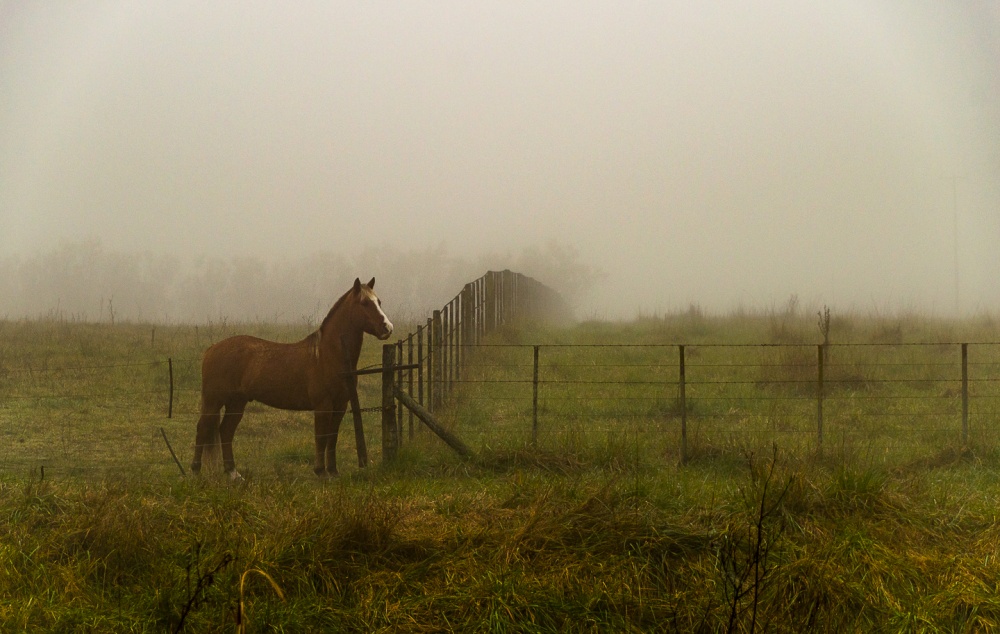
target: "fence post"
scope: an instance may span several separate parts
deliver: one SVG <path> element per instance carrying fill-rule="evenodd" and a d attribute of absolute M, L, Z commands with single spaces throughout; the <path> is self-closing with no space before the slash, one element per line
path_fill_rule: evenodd
<path fill-rule="evenodd" d="M 964 447 L 968 445 L 968 372 L 968 343 L 961 343 L 961 372 L 962 384 L 961 388 L 962 408 L 962 442 Z"/>
<path fill-rule="evenodd" d="M 824 368 L 825 346 L 819 343 L 817 357 L 817 422 L 818 448 L 822 451 L 823 439 L 823 409 L 824 387 Z"/>
<path fill-rule="evenodd" d="M 461 307 L 461 344 L 462 348 L 460 357 L 461 361 L 460 365 L 463 368 L 468 365 L 468 356 L 472 339 L 472 289 L 471 284 L 466 284 L 462 290 L 460 303 Z"/>
<path fill-rule="evenodd" d="M 687 435 L 687 415 L 686 390 L 685 345 L 678 345 L 679 355 L 678 395 L 681 414 L 681 463 L 686 465 L 688 458 Z"/>
<path fill-rule="evenodd" d="M 417 370 L 417 401 L 422 407 L 425 403 L 424 396 L 424 367 L 423 344 L 423 339 L 425 330 L 423 326 L 418 326 L 417 331 L 417 361 L 418 365 Z"/>
<path fill-rule="evenodd" d="M 426 356 L 427 369 L 426 374 L 427 409 L 432 412 L 434 411 L 433 394 L 433 388 L 434 364 L 433 357 L 434 353 L 433 334 L 433 318 L 428 316 L 425 330 L 427 347 Z"/>
<path fill-rule="evenodd" d="M 172 418 L 174 387 L 174 379 L 172 363 L 172 358 L 168 358 L 169 389 L 168 406 L 168 419 Z"/>
<path fill-rule="evenodd" d="M 404 356 L 403 339 L 397 342 L 397 348 L 396 359 L 399 361 L 395 385 L 402 389 L 404 384 L 403 372 L 402 368 Z M 397 442 L 400 447 L 403 443 L 403 408 L 397 408 L 397 415 L 396 419 L 397 431 Z"/>
<path fill-rule="evenodd" d="M 539 377 L 539 356 L 540 346 L 536 344 L 533 348 L 533 407 L 532 430 L 532 442 L 533 446 L 537 446 L 538 425 L 538 399 Z"/>
<path fill-rule="evenodd" d="M 442 383 L 444 375 L 442 363 L 442 317 L 440 309 L 433 311 L 431 334 L 432 366 L 430 378 L 430 392 L 431 396 L 430 401 L 431 406 L 429 410 L 435 412 L 443 397 L 443 387 Z"/>
<path fill-rule="evenodd" d="M 382 351 L 382 443 L 383 461 L 390 462 L 395 460 L 398 447 L 395 407 L 394 386 L 395 358 L 396 344 L 384 344 Z"/>
<path fill-rule="evenodd" d="M 448 372 L 447 381 L 447 393 L 450 395 L 454 388 L 454 381 L 456 377 L 457 355 L 455 319 L 457 303 L 454 299 L 447 305 L 447 324 L 445 332 L 445 336 L 447 341 Z"/>
<path fill-rule="evenodd" d="M 407 365 L 412 366 L 408 371 L 408 387 L 407 392 L 412 398 L 414 390 L 414 371 L 412 367 L 414 364 L 414 356 L 413 333 L 407 338 Z M 411 441 L 414 436 L 414 424 L 412 411 L 410 411 L 408 417 L 408 436 Z"/>
<path fill-rule="evenodd" d="M 484 335 L 488 335 L 493 332 L 496 326 L 496 308 L 497 304 L 496 291 L 496 276 L 493 271 L 489 271 L 486 275 L 485 285 L 484 320 Z"/>

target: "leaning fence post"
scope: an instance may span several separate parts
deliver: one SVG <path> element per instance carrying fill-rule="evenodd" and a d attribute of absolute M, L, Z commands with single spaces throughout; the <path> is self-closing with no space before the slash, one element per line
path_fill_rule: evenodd
<path fill-rule="evenodd" d="M 395 358 L 396 344 L 384 344 L 382 352 L 382 443 L 383 461 L 390 462 L 395 460 L 398 447 L 397 430 L 395 417 L 394 384 Z"/>
<path fill-rule="evenodd" d="M 678 395 L 681 414 L 681 463 L 686 464 L 688 459 L 687 436 L 687 419 L 686 386 L 685 351 L 685 345 L 678 345 L 679 353 Z"/>
<path fill-rule="evenodd" d="M 824 368 L 825 346 L 819 343 L 817 358 L 817 423 L 818 445 L 819 449 L 822 450 L 823 438 L 823 409 L 824 387 Z"/>
<path fill-rule="evenodd" d="M 963 446 L 968 445 L 968 396 L 968 343 L 961 343 L 961 374 L 962 384 L 961 388 L 962 408 L 962 440 Z"/>

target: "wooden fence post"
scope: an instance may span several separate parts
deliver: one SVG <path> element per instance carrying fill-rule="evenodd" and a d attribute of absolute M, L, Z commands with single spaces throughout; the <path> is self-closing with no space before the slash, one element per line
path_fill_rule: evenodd
<path fill-rule="evenodd" d="M 496 293 L 496 275 L 492 270 L 486 273 L 485 285 L 484 320 L 484 335 L 488 335 L 493 332 L 497 324 L 496 311 L 497 302 Z"/>
<path fill-rule="evenodd" d="M 417 331 L 417 361 L 418 365 L 417 372 L 417 401 L 422 407 L 425 403 L 424 394 L 424 372 L 423 339 L 425 330 L 423 326 L 418 326 Z"/>
<path fill-rule="evenodd" d="M 824 370 L 825 348 L 824 344 L 819 344 L 817 348 L 817 429 L 818 448 L 822 451 L 823 439 L 823 410 L 824 388 Z"/>
<path fill-rule="evenodd" d="M 681 441 L 680 445 L 681 459 L 681 464 L 686 464 L 688 460 L 687 429 L 686 379 L 685 356 L 685 345 L 678 345 L 679 355 L 678 394 L 681 415 Z"/>
<path fill-rule="evenodd" d="M 168 358 L 169 389 L 168 406 L 168 419 L 172 418 L 174 387 L 174 376 L 172 362 L 172 358 Z"/>
<path fill-rule="evenodd" d="M 532 431 L 532 444 L 537 447 L 538 425 L 538 399 L 539 377 L 539 357 L 540 345 L 535 345 L 533 349 L 533 408 Z"/>
<path fill-rule="evenodd" d="M 425 330 L 427 347 L 426 350 L 426 389 L 427 409 L 432 412 L 434 411 L 433 394 L 434 358 L 433 327 L 433 317 L 428 317 Z"/>
<path fill-rule="evenodd" d="M 382 444 L 383 460 L 388 463 L 395 460 L 398 448 L 397 430 L 395 412 L 394 380 L 396 344 L 384 344 L 382 351 Z"/>
<path fill-rule="evenodd" d="M 447 354 L 448 358 L 447 367 L 447 394 L 451 393 L 453 389 L 453 384 L 455 377 L 455 371 L 457 359 L 455 341 L 455 330 L 457 302 L 453 299 L 447 306 L 447 323 L 445 331 L 445 336 L 447 343 Z"/>
<path fill-rule="evenodd" d="M 962 408 L 962 440 L 963 446 L 968 446 L 968 407 L 969 403 L 968 382 L 968 343 L 961 343 L 961 374 L 962 384 L 961 388 Z"/>
<path fill-rule="evenodd" d="M 414 364 L 414 356 L 413 333 L 407 338 L 407 365 L 412 366 L 408 371 L 408 380 L 407 391 L 410 396 L 413 396 L 414 388 L 414 371 L 412 367 Z M 414 436 L 414 425 L 413 414 L 411 410 L 408 416 L 408 436 L 411 441 Z"/>
<path fill-rule="evenodd" d="M 443 385 L 444 369 L 442 365 L 443 360 L 442 349 L 442 317 L 440 309 L 433 311 L 431 334 L 432 369 L 430 377 L 430 404 L 429 411 L 434 412 L 440 404 L 443 398 Z"/>
<path fill-rule="evenodd" d="M 461 293 L 461 346 L 460 365 L 463 369 L 468 363 L 468 356 L 472 340 L 472 288 L 471 284 L 466 284 Z"/>
<path fill-rule="evenodd" d="M 403 340 L 398 340 L 397 345 L 396 359 L 398 360 L 397 368 L 397 373 L 395 385 L 402 389 L 404 384 L 403 371 L 401 367 L 403 364 L 404 355 Z M 398 446 L 402 446 L 403 442 L 403 415 L 404 413 L 402 408 L 397 408 L 396 427 L 397 425 L 397 440 Z"/>

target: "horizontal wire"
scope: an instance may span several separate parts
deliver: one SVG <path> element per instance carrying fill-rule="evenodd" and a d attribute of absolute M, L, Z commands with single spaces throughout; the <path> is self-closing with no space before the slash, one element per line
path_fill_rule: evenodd
<path fill-rule="evenodd" d="M 27 373 L 32 374 L 36 373 L 41 374 L 60 372 L 76 372 L 90 370 L 137 367 L 150 367 L 167 365 L 167 360 L 149 362 L 118 364 L 111 364 L 88 366 L 69 366 L 53 368 L 36 368 L 28 367 L 11 369 L 7 368 L 0 370 L 4 374 L 16 374 Z"/>

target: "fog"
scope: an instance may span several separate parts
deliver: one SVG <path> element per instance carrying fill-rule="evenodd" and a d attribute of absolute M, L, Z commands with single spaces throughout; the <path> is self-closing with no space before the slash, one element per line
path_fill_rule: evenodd
<path fill-rule="evenodd" d="M 65 311 L 91 319 L 118 317 L 170 320 L 239 317 L 315 320 L 355 277 L 376 275 L 384 302 L 415 313 L 448 299 L 488 268 L 518 268 L 565 292 L 581 318 L 622 318 L 699 306 L 711 312 L 782 305 L 790 295 L 838 310 L 920 311 L 938 315 L 998 311 L 1000 302 L 1000 7 L 990 0 L 857 0 L 745 2 L 178 2 L 0 2 L 0 318 Z"/>

